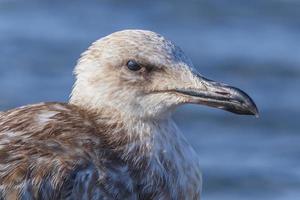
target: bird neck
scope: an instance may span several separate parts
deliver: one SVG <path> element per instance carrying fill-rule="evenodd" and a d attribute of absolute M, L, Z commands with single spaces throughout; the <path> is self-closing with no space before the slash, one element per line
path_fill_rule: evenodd
<path fill-rule="evenodd" d="M 143 118 L 127 114 L 129 113 L 124 113 L 120 110 L 107 106 L 99 107 L 96 109 L 81 104 L 73 100 L 73 104 L 82 108 L 90 112 L 97 126 L 102 147 L 101 149 L 105 148 L 113 152 L 122 159 L 140 166 L 149 165 L 149 163 L 155 163 L 161 160 L 161 159 L 172 160 L 172 157 L 179 157 L 173 154 L 178 153 L 184 155 L 180 152 L 190 148 L 183 135 L 179 130 L 170 115 L 159 118 Z"/>
<path fill-rule="evenodd" d="M 167 117 L 155 119 L 151 118 L 141 118 L 134 116 L 129 116 L 115 109 L 107 107 L 102 108 L 97 110 L 93 109 L 88 110 L 95 122 L 98 128 L 100 136 L 104 144 L 109 146 L 106 147 L 109 149 L 113 149 L 117 151 L 122 153 L 126 157 L 141 155 L 149 155 L 171 143 L 176 143 L 178 138 L 181 134 L 181 133 L 177 128 L 171 117 Z"/>
<path fill-rule="evenodd" d="M 121 112 L 118 110 L 106 107 L 96 112 L 94 116 L 95 116 L 96 122 L 100 127 L 104 124 L 111 129 L 109 130 L 114 132 L 110 134 L 112 140 L 121 140 L 129 144 L 136 143 L 136 145 L 141 145 L 149 146 L 151 142 L 155 142 L 155 138 L 160 134 L 161 130 L 164 130 L 162 134 L 170 134 L 166 130 L 173 122 L 171 118 L 172 117 L 154 119 L 152 118 L 143 118 L 125 113 Z"/>

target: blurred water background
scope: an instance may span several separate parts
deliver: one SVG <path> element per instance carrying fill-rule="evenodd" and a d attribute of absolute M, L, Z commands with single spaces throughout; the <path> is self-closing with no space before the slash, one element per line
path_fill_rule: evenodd
<path fill-rule="evenodd" d="M 260 110 L 260 118 L 235 115 L 215 109 L 193 106 L 184 106 L 176 112 L 175 119 L 199 154 L 201 160 L 204 180 L 203 197 L 207 200 L 231 200 L 235 199 L 250 200 L 300 200 L 300 105 L 300 0 L 262 0 L 240 1 L 234 0 L 164 1 L 78 0 L 0 0 L 0 111 L 27 104 L 44 101 L 67 101 L 73 83 L 72 70 L 80 54 L 95 40 L 114 31 L 130 28 L 149 29 L 160 33 L 178 44 L 192 59 L 195 65 L 202 74 L 210 78 L 237 86 L 248 92 L 257 103 Z"/>

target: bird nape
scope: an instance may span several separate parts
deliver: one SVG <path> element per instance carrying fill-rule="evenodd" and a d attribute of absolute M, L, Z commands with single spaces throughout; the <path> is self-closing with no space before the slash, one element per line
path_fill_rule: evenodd
<path fill-rule="evenodd" d="M 109 35 L 93 43 L 79 60 L 75 70 L 76 79 L 69 103 L 43 103 L 21 107 L 1 113 L 0 118 L 0 189 L 1 199 L 123 199 L 200 199 L 202 183 L 198 157 L 170 117 L 175 107 L 189 103 L 211 106 L 239 114 L 254 115 L 258 114 L 255 104 L 247 94 L 239 89 L 209 80 L 197 73 L 190 60 L 181 49 L 157 33 L 143 30 L 124 30 Z"/>

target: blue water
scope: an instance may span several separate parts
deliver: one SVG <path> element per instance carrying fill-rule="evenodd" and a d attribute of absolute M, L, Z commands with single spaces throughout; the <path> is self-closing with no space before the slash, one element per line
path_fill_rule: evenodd
<path fill-rule="evenodd" d="M 176 112 L 175 119 L 199 154 L 202 165 L 204 180 L 203 197 L 207 200 L 231 200 L 235 199 L 252 200 L 295 200 L 300 198 L 300 86 L 300 0 L 279 0 L 223 1 L 219 0 L 185 1 L 133 1 L 109 0 L 103 1 L 55 0 L 0 0 L 0 111 L 26 104 L 44 101 L 67 101 L 73 82 L 72 71 L 79 54 L 86 49 L 92 41 L 112 32 L 127 28 L 149 29 L 160 33 L 178 44 L 190 56 L 198 70 L 207 77 L 237 86 L 248 92 L 256 102 L 260 110 L 260 118 L 233 115 L 219 110 L 198 106 L 184 106 Z"/>

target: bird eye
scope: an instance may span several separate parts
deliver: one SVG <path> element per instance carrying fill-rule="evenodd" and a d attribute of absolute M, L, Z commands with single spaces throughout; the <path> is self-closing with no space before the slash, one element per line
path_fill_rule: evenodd
<path fill-rule="evenodd" d="M 127 63 L 127 65 L 128 69 L 133 71 L 137 71 L 141 69 L 141 67 L 137 62 L 133 60 L 129 60 Z"/>

